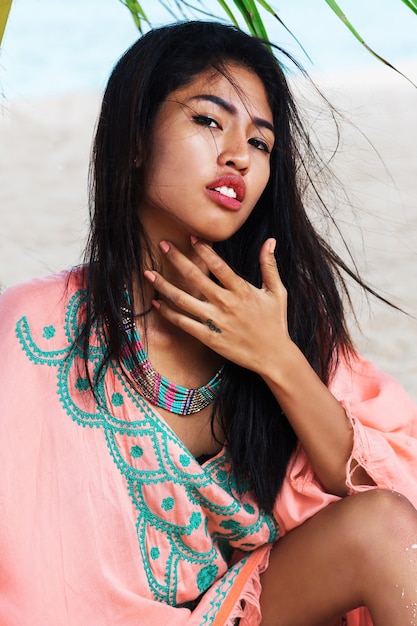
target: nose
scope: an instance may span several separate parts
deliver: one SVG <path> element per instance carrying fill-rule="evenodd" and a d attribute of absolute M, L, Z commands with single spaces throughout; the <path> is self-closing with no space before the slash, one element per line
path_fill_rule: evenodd
<path fill-rule="evenodd" d="M 237 137 L 234 135 L 225 140 L 223 145 L 220 150 L 218 156 L 218 164 L 221 166 L 228 166 L 237 170 L 242 174 L 244 174 L 249 170 L 250 164 L 250 157 L 249 146 L 246 137 Z"/>

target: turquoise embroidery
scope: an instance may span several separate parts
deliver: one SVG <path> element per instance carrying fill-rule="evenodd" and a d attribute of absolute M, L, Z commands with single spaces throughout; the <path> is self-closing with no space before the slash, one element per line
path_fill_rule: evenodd
<path fill-rule="evenodd" d="M 143 450 L 140 446 L 134 445 L 136 446 L 132 446 L 131 451 L 131 456 L 134 458 L 140 458 L 143 454 Z"/>
<path fill-rule="evenodd" d="M 123 405 L 124 401 L 122 394 L 118 393 L 114 393 L 112 396 L 112 403 L 115 407 L 119 407 Z"/>
<path fill-rule="evenodd" d="M 104 436 L 111 456 L 116 466 L 125 479 L 128 492 L 136 511 L 136 531 L 140 556 L 150 593 L 154 599 L 174 606 L 193 599 L 214 584 L 218 586 L 218 603 L 222 601 L 238 570 L 236 565 L 228 571 L 227 565 L 234 548 L 250 550 L 278 538 L 278 528 L 275 520 L 250 504 L 242 504 L 241 496 L 250 490 L 250 484 L 238 487 L 229 472 L 230 463 L 227 450 L 201 467 L 169 428 L 129 385 L 116 363 L 109 362 L 100 370 L 104 355 L 98 327 L 92 332 L 89 354 L 89 375 L 95 383 L 96 395 L 94 404 L 92 395 L 84 395 L 90 386 L 87 377 L 80 375 L 81 349 L 75 342 L 79 332 L 79 314 L 85 302 L 85 293 L 79 290 L 69 301 L 64 324 L 64 338 L 59 349 L 42 350 L 33 337 L 27 318 L 23 317 L 17 324 L 16 334 L 27 357 L 37 365 L 55 366 L 57 373 L 57 390 L 60 401 L 67 414 L 80 426 L 100 429 Z M 57 340 L 54 326 L 44 326 L 42 339 L 54 339 L 52 346 L 56 348 Z M 189 582 L 186 589 L 178 571 L 187 571 L 187 580 L 195 580 L 194 597 L 189 597 Z M 217 599 L 207 614 L 205 624 L 211 624 L 218 607 Z M 154 497 L 156 487 L 160 498 L 160 509 Z M 176 511 L 172 516 L 163 512 Z"/>
<path fill-rule="evenodd" d="M 229 520 L 223 520 L 220 525 L 223 528 L 236 531 L 240 529 L 240 523 L 236 521 L 231 519 Z"/>
<path fill-rule="evenodd" d="M 150 555 L 151 559 L 155 560 L 159 558 L 160 554 L 160 550 L 156 547 L 152 547 L 150 551 Z"/>
<path fill-rule="evenodd" d="M 199 528 L 201 524 L 202 518 L 201 513 L 197 512 L 193 512 L 190 518 L 190 527 L 195 530 Z"/>
<path fill-rule="evenodd" d="M 170 497 L 163 499 L 161 505 L 164 510 L 167 511 L 171 510 L 174 506 L 174 502 L 175 504 L 174 498 Z"/>
<path fill-rule="evenodd" d="M 203 617 L 203 621 L 200 626 L 208 626 L 213 622 L 217 614 L 227 595 L 231 589 L 235 580 L 249 557 L 244 557 L 243 559 L 230 568 L 226 574 L 218 581 L 214 584 L 215 588 L 215 592 L 214 596 L 211 600 L 207 613 Z"/>
<path fill-rule="evenodd" d="M 52 326 L 45 326 L 43 332 L 43 337 L 47 339 L 49 339 L 53 338 L 56 332 L 55 328 Z"/>
<path fill-rule="evenodd" d="M 197 576 L 197 584 L 200 591 L 203 592 L 209 588 L 216 578 L 218 570 L 217 566 L 213 565 L 208 565 L 201 569 Z"/>
<path fill-rule="evenodd" d="M 75 386 L 77 390 L 81 392 L 89 389 L 89 383 L 87 378 L 79 377 L 78 377 L 75 383 Z"/>
<path fill-rule="evenodd" d="M 216 477 L 219 483 L 222 483 L 228 480 L 229 476 L 227 472 L 223 470 L 219 470 L 216 475 Z"/>

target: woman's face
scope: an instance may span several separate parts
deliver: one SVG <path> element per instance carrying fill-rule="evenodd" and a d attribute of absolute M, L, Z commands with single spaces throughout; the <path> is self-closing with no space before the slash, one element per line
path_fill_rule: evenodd
<path fill-rule="evenodd" d="M 201 74 L 194 81 L 170 94 L 157 113 L 151 138 L 151 157 L 145 171 L 145 193 L 139 204 L 139 217 L 149 237 L 155 241 L 167 239 L 180 245 L 181 241 L 194 235 L 213 242 L 227 239 L 236 232 L 249 216 L 266 185 L 270 175 L 270 155 L 274 142 L 272 115 L 263 84 L 255 73 L 236 65 L 230 65 L 227 69 L 232 82 L 220 74 L 209 71 Z"/>

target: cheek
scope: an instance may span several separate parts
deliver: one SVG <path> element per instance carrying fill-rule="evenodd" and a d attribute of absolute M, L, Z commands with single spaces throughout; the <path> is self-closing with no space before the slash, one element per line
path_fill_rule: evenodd
<path fill-rule="evenodd" d="M 181 161 L 172 152 L 166 145 L 155 145 L 151 162 L 148 168 L 145 183 L 148 189 L 164 187 L 166 185 L 171 185 L 170 181 L 175 180 L 179 173 Z"/>
<path fill-rule="evenodd" d="M 149 180 L 151 184 L 157 181 L 160 183 L 168 180 L 180 182 L 185 177 L 189 177 L 191 172 L 195 170 L 199 171 L 199 162 L 201 162 L 202 154 L 206 154 L 208 148 L 206 139 L 205 146 L 197 133 L 186 137 L 180 135 L 169 141 L 165 140 L 155 142 L 153 148 L 153 157 Z M 210 147 L 213 152 L 213 146 Z"/>
<path fill-rule="evenodd" d="M 271 169 L 270 163 L 269 160 L 266 168 L 265 168 L 263 189 L 261 190 L 263 191 L 268 183 L 269 179 L 270 179 Z"/>
<path fill-rule="evenodd" d="M 256 177 L 256 193 L 258 198 L 261 196 L 264 190 L 267 185 L 270 178 L 270 166 L 269 162 L 266 164 L 262 164 L 258 169 L 255 175 Z"/>

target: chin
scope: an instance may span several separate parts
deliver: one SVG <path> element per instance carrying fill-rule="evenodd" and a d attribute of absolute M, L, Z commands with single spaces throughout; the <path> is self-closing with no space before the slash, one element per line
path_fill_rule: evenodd
<path fill-rule="evenodd" d="M 226 241 L 232 237 L 239 230 L 240 226 L 238 228 L 228 229 L 223 229 L 219 228 L 208 231 L 204 231 L 198 232 L 194 235 L 205 241 L 211 243 L 218 243 Z"/>

